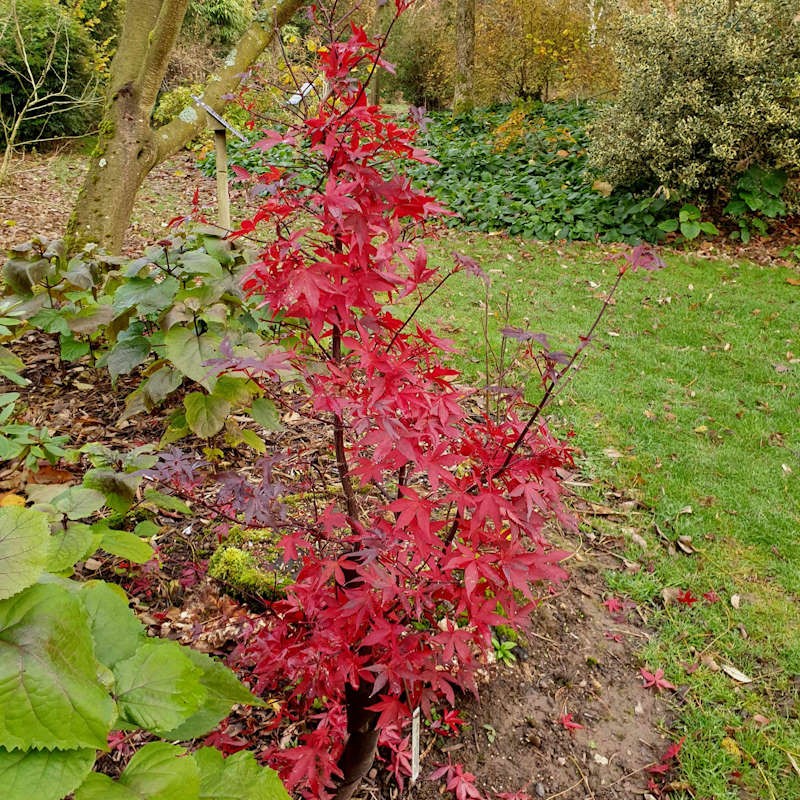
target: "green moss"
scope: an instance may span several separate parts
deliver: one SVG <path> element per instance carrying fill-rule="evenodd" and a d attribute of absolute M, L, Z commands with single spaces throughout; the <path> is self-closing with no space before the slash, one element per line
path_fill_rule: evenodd
<path fill-rule="evenodd" d="M 275 544 L 275 534 L 267 529 L 246 530 L 234 527 L 226 540 L 214 553 L 209 562 L 208 575 L 223 584 L 233 594 L 245 596 L 257 596 L 271 601 L 285 596 L 285 589 L 295 578 L 290 565 L 285 565 L 282 560 L 282 551 Z"/>

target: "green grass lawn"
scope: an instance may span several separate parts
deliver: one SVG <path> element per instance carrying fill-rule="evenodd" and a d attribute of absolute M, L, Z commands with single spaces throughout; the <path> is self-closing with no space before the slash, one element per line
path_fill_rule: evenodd
<path fill-rule="evenodd" d="M 667 270 L 627 275 L 579 370 L 549 410 L 554 426 L 563 431 L 574 428 L 581 470 L 593 479 L 595 494 L 614 486 L 642 503 L 647 512 L 633 516 L 625 555 L 642 569 L 608 575 L 609 592 L 640 602 L 657 634 L 641 653 L 643 666 L 664 668 L 668 678 L 681 688 L 676 735 L 687 737 L 682 754 L 683 778 L 691 788 L 669 796 L 723 799 L 800 797 L 800 420 L 800 291 L 796 272 L 737 260 L 717 261 L 679 254 L 666 256 Z M 591 245 L 540 245 L 497 236 L 452 233 L 438 246 L 435 256 L 445 262 L 450 251 L 459 250 L 477 258 L 493 280 L 487 315 L 483 285 L 471 275 L 459 274 L 449 281 L 423 313 L 459 345 L 458 366 L 476 383 L 485 382 L 484 327 L 497 355 L 499 329 L 508 324 L 544 332 L 568 351 L 589 326 L 617 272 L 606 251 Z M 701 600 L 692 606 L 664 602 L 661 591 L 670 587 L 690 590 Z M 521 363 L 510 374 L 536 400 L 539 378 Z M 734 667 L 753 680 L 748 684 L 732 679 L 723 667 Z M 709 604 L 701 595 L 714 589 L 721 601 Z M 633 531 L 646 541 L 645 551 L 630 535 Z M 674 548 L 679 536 L 692 552 Z"/>

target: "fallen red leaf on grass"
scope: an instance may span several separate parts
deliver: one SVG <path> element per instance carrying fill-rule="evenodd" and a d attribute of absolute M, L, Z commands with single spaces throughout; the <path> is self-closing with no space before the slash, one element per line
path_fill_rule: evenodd
<path fill-rule="evenodd" d="M 643 680 L 643 688 L 669 689 L 677 689 L 674 685 L 664 678 L 664 671 L 660 668 L 656 669 L 654 674 L 643 668 L 640 670 L 640 674 Z"/>

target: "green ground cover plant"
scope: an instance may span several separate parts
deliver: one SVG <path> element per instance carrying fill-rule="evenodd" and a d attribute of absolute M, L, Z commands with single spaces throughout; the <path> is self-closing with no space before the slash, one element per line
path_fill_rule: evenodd
<path fill-rule="evenodd" d="M 657 240 L 662 235 L 656 226 L 667 206 L 665 199 L 634 195 L 627 191 L 611 192 L 611 185 L 598 181 L 599 175 L 589 168 L 586 155 L 588 144 L 587 128 L 597 111 L 592 104 L 561 103 L 533 104 L 516 109 L 507 106 L 489 110 L 477 110 L 468 115 L 433 114 L 423 142 L 438 164 L 416 167 L 413 175 L 460 216 L 457 222 L 482 231 L 502 230 L 543 241 L 556 239 L 618 241 Z"/>
<path fill-rule="evenodd" d="M 261 704 L 228 668 L 209 656 L 164 639 L 148 637 L 121 588 L 101 580 L 72 580 L 75 562 L 83 561 L 99 548 L 140 564 L 154 556 L 147 538 L 158 532 L 158 525 L 142 520 L 133 531 L 109 528 L 106 501 L 120 485 L 132 490 L 142 476 L 106 471 L 103 491 L 96 489 L 99 470 L 90 471 L 83 486 L 35 486 L 28 498 L 0 508 L 0 773 L 7 800 L 21 800 L 33 793 L 44 800 L 57 800 L 74 791 L 76 800 L 96 800 L 113 797 L 133 800 L 160 797 L 188 800 L 219 797 L 223 785 L 226 797 L 289 800 L 275 772 L 260 767 L 251 753 L 241 753 L 224 761 L 222 754 L 208 746 L 190 753 L 174 742 L 194 739 L 211 731 L 236 703 Z M 169 741 L 151 741 L 137 751 L 117 780 L 93 769 L 99 751 L 125 750 L 127 733 L 141 729 Z"/>
<path fill-rule="evenodd" d="M 627 570 L 609 574 L 610 595 L 635 602 L 658 633 L 641 653 L 643 668 L 660 669 L 676 687 L 677 735 L 686 737 L 680 756 L 686 788 L 669 796 L 735 800 L 744 791 L 755 797 L 787 797 L 800 793 L 800 686 L 800 636 L 797 629 L 800 564 L 800 440 L 796 423 L 799 410 L 800 293 L 794 272 L 737 261 L 714 261 L 677 254 L 667 258 L 669 268 L 646 280 L 625 284 L 607 325 L 587 352 L 588 368 L 559 395 L 554 413 L 574 422 L 582 470 L 595 482 L 595 497 L 613 486 L 641 504 L 625 527 Z M 457 364 L 472 381 L 493 383 L 515 384 L 536 395 L 540 382 L 513 362 L 513 340 L 501 345 L 500 331 L 508 326 L 549 333 L 551 347 L 570 351 L 576 343 L 569 338 L 590 320 L 593 306 L 615 280 L 616 266 L 602 249 L 586 245 L 553 248 L 498 236 L 487 237 L 461 233 L 441 245 L 445 250 L 469 247 L 493 278 L 489 304 L 459 279 L 443 289 L 434 316 L 461 348 Z M 586 534 L 621 535 L 617 525 Z M 487 336 L 494 350 L 484 359 L 483 342 Z"/>
<path fill-rule="evenodd" d="M 448 112 L 432 113 L 419 140 L 439 163 L 414 164 L 403 160 L 402 167 L 457 214 L 450 223 L 483 231 L 500 230 L 542 240 L 656 241 L 665 234 L 656 226 L 661 219 L 672 215 L 664 197 L 636 196 L 626 191 L 613 192 L 588 166 L 586 153 L 588 144 L 587 127 L 596 112 L 594 105 L 563 102 L 477 110 L 455 118 Z M 231 142 L 229 149 L 232 178 L 241 179 L 268 170 L 263 150 L 253 147 L 256 135 L 246 142 Z M 287 147 L 279 145 L 269 151 L 269 165 L 297 172 L 298 180 L 307 180 L 303 167 Z M 201 172 L 213 176 L 215 163 L 213 152 L 200 159 Z"/>

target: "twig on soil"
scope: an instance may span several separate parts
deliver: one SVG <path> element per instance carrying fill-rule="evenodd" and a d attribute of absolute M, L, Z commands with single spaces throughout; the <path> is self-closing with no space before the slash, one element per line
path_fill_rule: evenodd
<path fill-rule="evenodd" d="M 570 760 L 574 763 L 576 768 L 581 776 L 583 784 L 584 784 L 589 795 L 592 800 L 596 800 L 596 797 L 591 787 L 585 774 L 581 768 L 579 763 L 574 756 L 570 756 Z"/>
<path fill-rule="evenodd" d="M 582 778 L 566 789 L 562 790 L 555 794 L 549 796 L 544 800 L 553 800 L 566 794 L 570 792 L 574 789 L 580 786 L 584 782 Z"/>
<path fill-rule="evenodd" d="M 551 638 L 546 636 L 547 635 L 540 634 L 533 632 L 527 632 L 526 635 L 545 641 L 552 644 L 559 644 Z"/>

